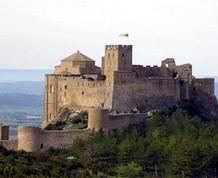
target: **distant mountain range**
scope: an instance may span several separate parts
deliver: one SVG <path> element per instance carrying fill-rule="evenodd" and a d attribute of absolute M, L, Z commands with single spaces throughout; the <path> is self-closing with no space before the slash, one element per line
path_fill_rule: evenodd
<path fill-rule="evenodd" d="M 18 81 L 18 82 L 0 83 L 0 95 L 1 93 L 14 94 L 24 94 L 39 95 L 43 95 L 44 91 L 44 81 Z"/>
<path fill-rule="evenodd" d="M 26 81 L 44 81 L 45 75 L 46 74 L 53 73 L 53 70 L 36 70 L 28 69 L 30 70 L 24 69 L 21 70 L 17 69 L 0 69 L 0 82 L 9 82 Z"/>
<path fill-rule="evenodd" d="M 0 93 L 0 108 L 3 107 L 36 107 L 43 107 L 44 99 L 43 95 L 37 95 L 23 94 L 19 94 L 9 93 L 11 94 L 6 93 L 4 94 Z"/>

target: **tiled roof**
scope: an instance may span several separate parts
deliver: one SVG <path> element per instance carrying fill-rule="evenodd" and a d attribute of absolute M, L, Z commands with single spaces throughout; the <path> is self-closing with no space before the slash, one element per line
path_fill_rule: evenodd
<path fill-rule="evenodd" d="M 62 61 L 66 62 L 75 61 L 82 61 L 80 62 L 85 61 L 95 61 L 85 55 L 81 53 L 78 51 L 76 52 L 78 53 L 75 53 L 62 60 Z"/>

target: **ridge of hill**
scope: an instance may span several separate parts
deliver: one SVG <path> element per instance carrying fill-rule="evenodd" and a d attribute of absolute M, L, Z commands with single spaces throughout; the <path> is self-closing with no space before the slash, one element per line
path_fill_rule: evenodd
<path fill-rule="evenodd" d="M 53 73 L 53 70 L 48 70 L 50 69 L 44 70 L 46 69 L 42 70 L 24 69 L 0 69 L 0 74 L 1 78 L 0 79 L 0 83 L 7 82 L 7 83 L 9 82 L 26 81 L 44 81 L 44 78 L 45 74 L 52 73 Z"/>

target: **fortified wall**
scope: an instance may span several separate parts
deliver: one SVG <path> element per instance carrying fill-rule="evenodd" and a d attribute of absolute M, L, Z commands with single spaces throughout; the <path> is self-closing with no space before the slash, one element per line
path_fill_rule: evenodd
<path fill-rule="evenodd" d="M 2 133 L 0 141 L 3 146 L 8 149 L 13 150 L 24 150 L 28 152 L 36 151 L 38 152 L 43 151 L 51 147 L 56 148 L 67 148 L 78 138 L 84 139 L 88 137 L 88 136 L 93 130 L 98 131 L 99 129 L 103 129 L 103 131 L 107 132 L 110 130 L 120 128 L 124 128 L 130 125 L 144 123 L 147 118 L 147 113 L 138 113 L 140 114 L 135 113 L 117 114 L 111 115 L 107 109 L 94 108 L 90 108 L 88 118 L 88 127 L 83 130 L 52 130 L 50 131 L 44 130 L 38 127 L 30 126 L 18 126 L 18 137 L 14 139 L 9 140 L 8 136 L 9 132 L 8 126 L 1 125 L 0 132 Z"/>

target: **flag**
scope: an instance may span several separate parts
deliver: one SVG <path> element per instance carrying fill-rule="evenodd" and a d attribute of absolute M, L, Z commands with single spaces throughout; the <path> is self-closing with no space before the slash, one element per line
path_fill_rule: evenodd
<path fill-rule="evenodd" d="M 129 34 L 127 33 L 125 34 L 120 34 L 119 37 L 129 37 Z"/>

